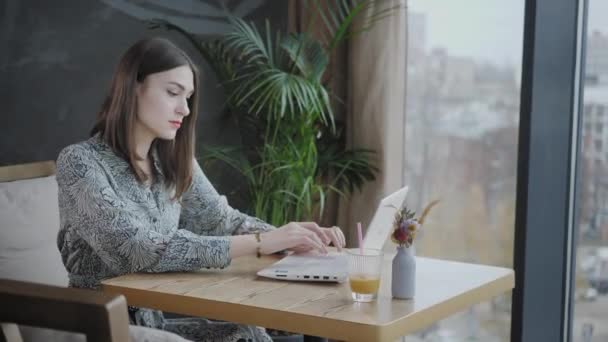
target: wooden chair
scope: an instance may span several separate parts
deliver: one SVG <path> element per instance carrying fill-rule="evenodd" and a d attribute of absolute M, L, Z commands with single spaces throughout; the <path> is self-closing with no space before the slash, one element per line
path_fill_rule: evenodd
<path fill-rule="evenodd" d="M 121 295 L 109 295 L 98 291 L 81 289 L 69 288 L 5 279 L 0 279 L 0 322 L 11 323 L 82 333 L 86 335 L 88 341 L 108 341 L 115 342 L 129 341 L 129 324 L 126 298 Z M 55 173 L 55 162 L 39 162 L 28 164 L 0 167 L 0 182 L 6 182 L 50 176 Z M 5 333 L 0 333 L 0 341 L 6 341 Z"/>

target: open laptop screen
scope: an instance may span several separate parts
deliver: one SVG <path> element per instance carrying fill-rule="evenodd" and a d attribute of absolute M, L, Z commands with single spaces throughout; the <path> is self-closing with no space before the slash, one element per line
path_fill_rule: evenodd
<path fill-rule="evenodd" d="M 408 186 L 406 186 L 382 199 L 368 227 L 363 243 L 363 248 L 382 249 L 385 243 L 392 231 L 395 214 L 397 209 L 401 207 L 406 197 L 408 190 Z"/>

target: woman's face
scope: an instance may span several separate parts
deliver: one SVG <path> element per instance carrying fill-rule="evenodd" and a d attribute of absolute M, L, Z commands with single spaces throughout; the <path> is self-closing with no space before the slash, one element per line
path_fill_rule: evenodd
<path fill-rule="evenodd" d="M 177 132 L 180 127 L 183 120 L 190 112 L 188 101 L 194 90 L 193 73 L 189 66 L 181 66 L 166 71 L 148 75 L 141 83 L 138 83 L 136 92 L 137 96 L 137 129 L 142 130 L 145 135 L 150 137 L 171 140 L 175 138 Z"/>

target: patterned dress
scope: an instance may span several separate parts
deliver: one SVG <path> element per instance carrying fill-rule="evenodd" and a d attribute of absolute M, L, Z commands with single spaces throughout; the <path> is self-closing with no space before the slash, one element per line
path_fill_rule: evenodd
<path fill-rule="evenodd" d="M 225 268 L 231 263 L 229 235 L 249 233 L 274 229 L 270 225 L 239 212 L 228 205 L 225 197 L 218 194 L 203 173 L 198 163 L 194 163 L 192 186 L 183 195 L 180 201 L 171 200 L 172 193 L 164 187 L 162 171 L 157 158 L 153 155 L 153 170 L 155 174 L 155 182 L 148 186 L 137 181 L 127 162 L 116 154 L 98 135 L 85 141 L 66 147 L 60 154 L 57 161 L 57 179 L 59 190 L 60 229 L 57 242 L 64 263 L 69 273 L 70 286 L 82 288 L 98 289 L 101 280 L 135 272 L 193 271 L 203 268 Z M 193 341 L 272 341 L 262 328 L 197 318 L 166 318 L 161 311 L 141 308 L 130 308 L 131 323 L 171 331 Z"/>

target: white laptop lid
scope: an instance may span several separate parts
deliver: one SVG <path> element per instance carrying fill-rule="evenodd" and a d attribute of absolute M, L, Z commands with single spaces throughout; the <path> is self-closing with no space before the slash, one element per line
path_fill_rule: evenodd
<path fill-rule="evenodd" d="M 409 187 L 405 186 L 381 200 L 371 221 L 368 227 L 363 243 L 363 248 L 379 249 L 381 250 L 392 231 L 395 214 L 397 209 L 401 207 L 406 197 Z"/>

